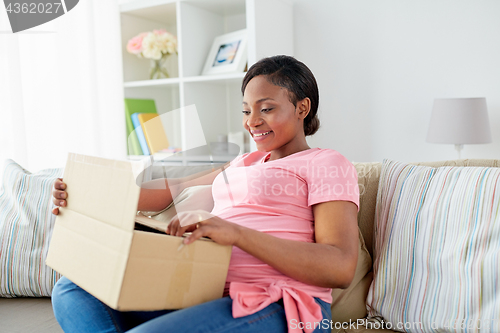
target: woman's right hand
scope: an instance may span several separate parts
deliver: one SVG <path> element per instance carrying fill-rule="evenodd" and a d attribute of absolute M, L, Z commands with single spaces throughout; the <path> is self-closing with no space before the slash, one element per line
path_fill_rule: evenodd
<path fill-rule="evenodd" d="M 192 211 L 184 211 L 177 214 L 172 218 L 167 228 L 166 233 L 170 235 L 177 236 L 182 236 L 186 232 L 192 232 L 197 229 L 198 223 L 209 219 L 215 216 L 206 211 L 200 210 L 194 210 Z"/>
<path fill-rule="evenodd" d="M 168 226 L 166 232 L 166 234 L 174 236 L 181 236 L 186 232 L 191 232 L 195 230 L 196 230 L 196 224 L 189 225 L 184 227 L 180 225 L 180 222 L 176 215 L 171 221 Z"/>
<path fill-rule="evenodd" d="M 67 203 L 66 200 L 67 198 L 66 185 L 67 184 L 63 183 L 62 178 L 57 178 L 54 183 L 54 187 L 52 192 L 53 198 L 53 202 L 57 207 L 53 208 L 52 212 L 55 216 L 59 214 L 59 206 L 64 207 L 66 207 Z"/>

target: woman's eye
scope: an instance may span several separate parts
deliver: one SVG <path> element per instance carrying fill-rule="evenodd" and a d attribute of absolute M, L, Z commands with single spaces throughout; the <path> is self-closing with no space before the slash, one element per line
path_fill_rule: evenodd
<path fill-rule="evenodd" d="M 274 108 L 268 108 L 264 109 L 261 109 L 261 112 L 268 112 L 272 110 Z M 251 111 L 247 111 L 243 110 L 242 112 L 244 115 L 248 115 L 252 112 Z"/>

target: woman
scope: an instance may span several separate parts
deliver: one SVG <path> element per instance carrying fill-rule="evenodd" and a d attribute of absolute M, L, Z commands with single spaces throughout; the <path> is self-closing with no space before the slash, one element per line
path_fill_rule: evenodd
<path fill-rule="evenodd" d="M 190 225 L 180 224 L 179 216 L 171 221 L 166 233 L 179 236 L 188 230 L 193 233 L 183 241 L 186 245 L 203 236 L 209 237 L 219 244 L 232 245 L 233 249 L 223 298 L 185 309 L 144 312 L 119 312 L 108 307 L 64 277 L 55 286 L 52 297 L 55 316 L 66 332 L 121 332 L 134 328 L 129 332 L 285 332 L 289 331 L 330 332 L 330 318 L 331 288 L 347 288 L 352 281 L 357 263 L 358 240 L 357 219 L 359 196 L 356 171 L 351 163 L 335 150 L 308 147 L 305 137 L 314 134 L 319 128 L 317 113 L 319 97 L 316 81 L 311 71 L 302 63 L 289 56 L 276 56 L 260 60 L 249 69 L 242 83 L 243 103 L 243 125 L 256 143 L 258 151 L 241 155 L 217 171 L 176 180 L 169 180 L 167 189 L 154 189 L 166 183 L 166 179 L 153 180 L 142 186 L 138 210 L 159 211 L 187 186 L 213 184 L 214 207 L 209 218 Z M 61 178 L 54 183 L 53 200 L 56 205 L 65 206 L 67 195 L 64 184 Z M 52 213 L 58 214 L 58 206 Z"/>

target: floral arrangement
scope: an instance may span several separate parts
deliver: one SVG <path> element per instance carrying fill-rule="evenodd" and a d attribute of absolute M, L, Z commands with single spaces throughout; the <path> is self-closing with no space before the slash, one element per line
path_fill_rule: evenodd
<path fill-rule="evenodd" d="M 177 53 L 177 40 L 175 36 L 163 29 L 158 30 L 154 30 L 151 32 L 143 32 L 129 40 L 127 44 L 127 51 L 138 56 L 154 60 L 158 60 L 167 55 Z"/>

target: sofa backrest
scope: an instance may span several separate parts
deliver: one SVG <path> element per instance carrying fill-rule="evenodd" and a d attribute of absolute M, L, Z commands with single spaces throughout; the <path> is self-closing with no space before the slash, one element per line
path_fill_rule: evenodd
<path fill-rule="evenodd" d="M 382 164 L 381 162 L 369 162 L 367 163 L 353 162 L 358 174 L 358 182 L 360 190 L 360 209 L 358 213 L 358 224 L 364 239 L 366 247 L 373 259 L 373 236 L 375 214 L 375 210 L 379 180 Z M 429 162 L 410 162 L 410 164 L 434 167 L 449 166 L 471 166 L 494 167 L 500 167 L 500 160 L 496 159 L 462 159 L 458 160 L 453 160 Z"/>

